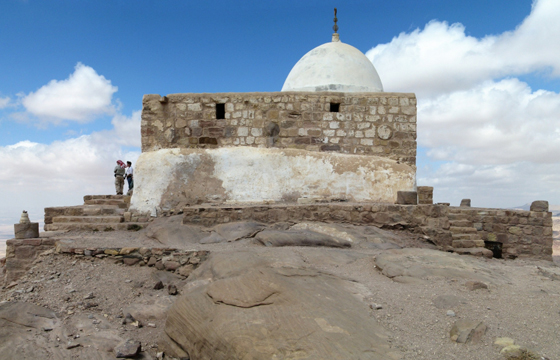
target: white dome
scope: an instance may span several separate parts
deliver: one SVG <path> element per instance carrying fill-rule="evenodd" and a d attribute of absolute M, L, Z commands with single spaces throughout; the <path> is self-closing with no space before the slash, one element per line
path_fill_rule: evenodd
<path fill-rule="evenodd" d="M 292 69 L 284 83 L 282 91 L 322 91 L 345 92 L 383 92 L 383 87 L 377 71 L 369 59 L 359 50 L 354 47 L 339 41 L 333 36 L 333 42 L 326 43 L 315 48 L 303 56 Z"/>

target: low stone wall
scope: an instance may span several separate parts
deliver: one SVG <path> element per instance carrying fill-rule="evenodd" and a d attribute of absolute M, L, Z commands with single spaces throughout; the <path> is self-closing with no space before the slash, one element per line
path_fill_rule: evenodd
<path fill-rule="evenodd" d="M 33 262 L 39 253 L 52 249 L 54 249 L 56 240 L 52 239 L 33 238 L 35 239 L 12 239 L 6 241 L 6 256 L 4 270 L 4 283 L 7 285 L 16 280 L 32 267 Z"/>
<path fill-rule="evenodd" d="M 503 255 L 504 258 L 534 258 L 552 261 L 552 248 L 553 244 L 552 229 L 552 213 L 547 211 L 534 211 L 470 208 L 461 207 L 453 209 L 459 209 L 461 213 L 466 214 L 477 230 L 482 239 L 488 241 L 496 241 L 502 243 Z"/>
<path fill-rule="evenodd" d="M 71 241 L 52 239 L 25 239 L 19 240 L 13 239 L 7 241 L 6 259 L 0 259 L 3 275 L 1 279 L 6 286 L 17 280 L 29 270 L 40 253 L 50 250 L 57 254 L 66 254 L 89 257 L 104 258 L 110 258 L 116 262 L 123 263 L 130 266 L 134 265 L 141 266 L 153 266 L 160 270 L 172 271 L 186 277 L 201 263 L 207 259 L 209 252 L 192 250 L 185 251 L 173 248 L 147 248 L 143 247 L 107 248 L 82 248 L 73 246 Z"/>
<path fill-rule="evenodd" d="M 444 248 L 451 245 L 451 236 L 447 214 L 448 207 L 439 205 L 423 205 L 361 204 L 332 203 L 328 204 L 274 205 L 220 206 L 196 206 L 183 208 L 183 224 L 197 224 L 210 227 L 218 224 L 238 221 L 251 220 L 266 223 L 311 221 L 348 223 L 358 225 L 372 225 L 383 228 L 407 229 L 427 235 L 435 243 Z"/>
<path fill-rule="evenodd" d="M 173 94 L 163 97 L 159 95 L 144 95 L 141 128 L 142 152 L 152 151 L 164 148 L 210 148 L 236 146 L 291 148 L 313 151 L 331 151 L 352 154 L 376 155 L 414 166 L 416 162 L 416 96 L 410 93 L 269 92 L 265 93 L 255 93 Z"/>
<path fill-rule="evenodd" d="M 182 276 L 186 277 L 201 263 L 207 259 L 210 251 L 182 250 L 174 248 L 158 248 L 136 247 L 112 248 L 87 248 L 73 247 L 71 243 L 58 242 L 56 246 L 56 253 L 65 254 L 78 255 L 88 257 L 105 258 L 109 257 L 115 261 L 130 266 L 153 266 L 160 270 L 172 271 Z"/>

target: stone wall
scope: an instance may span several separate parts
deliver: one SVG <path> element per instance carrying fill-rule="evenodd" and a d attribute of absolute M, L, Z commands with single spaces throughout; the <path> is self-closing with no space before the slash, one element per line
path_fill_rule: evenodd
<path fill-rule="evenodd" d="M 12 239 L 6 241 L 6 254 L 4 283 L 7 285 L 21 276 L 32 267 L 32 265 L 38 254 L 39 254 L 47 250 L 54 249 L 55 245 L 55 239 L 37 238 L 35 239 Z"/>
<path fill-rule="evenodd" d="M 143 152 L 167 148 L 214 148 L 232 146 L 291 148 L 312 151 L 331 151 L 352 154 L 365 154 L 385 157 L 415 167 L 416 159 L 416 96 L 409 93 L 359 93 L 274 92 L 266 93 L 173 94 L 163 97 L 159 95 L 144 95 L 141 129 Z M 223 119 L 217 119 L 217 104 L 224 104 Z"/>
<path fill-rule="evenodd" d="M 183 210 L 183 224 L 197 224 L 210 227 L 218 224 L 246 220 L 252 220 L 265 223 L 310 221 L 348 223 L 358 225 L 371 225 L 383 228 L 400 229 L 407 229 L 426 235 L 435 243 L 443 248 L 451 246 L 451 236 L 447 214 L 448 207 L 439 205 L 422 205 L 358 204 L 333 203 L 329 204 L 275 205 L 238 206 L 218 206 L 212 207 L 198 206 L 188 207 Z"/>
<path fill-rule="evenodd" d="M 545 211 L 531 211 L 473 208 L 460 208 L 462 213 L 467 214 L 483 240 L 488 241 L 496 241 L 502 243 L 503 255 L 504 258 L 514 258 L 519 257 L 536 258 L 551 261 L 553 240 L 552 233 L 552 216 L 551 212 Z"/>
<path fill-rule="evenodd" d="M 183 223 L 209 226 L 236 221 L 251 220 L 266 223 L 311 221 L 348 223 L 358 225 L 371 225 L 383 228 L 404 229 L 426 235 L 433 242 L 444 250 L 452 250 L 452 239 L 448 217 L 450 209 L 466 215 L 483 239 L 487 241 L 497 241 L 503 243 L 503 258 L 529 258 L 552 261 L 552 220 L 550 212 L 452 207 L 441 205 L 412 205 L 331 203 L 329 204 L 279 205 L 229 206 L 192 206 L 184 209 Z"/>

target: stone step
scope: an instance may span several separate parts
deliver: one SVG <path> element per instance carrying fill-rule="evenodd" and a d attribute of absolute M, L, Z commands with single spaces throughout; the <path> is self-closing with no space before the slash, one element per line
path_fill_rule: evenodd
<path fill-rule="evenodd" d="M 455 248 L 475 248 L 484 247 L 485 244 L 483 240 L 479 239 L 480 240 L 453 240 L 452 243 L 452 247 Z"/>
<path fill-rule="evenodd" d="M 470 255 L 491 258 L 493 257 L 493 252 L 490 250 L 483 247 L 478 247 L 474 248 L 454 248 L 452 251 L 461 255 Z"/>
<path fill-rule="evenodd" d="M 480 234 L 476 234 L 472 233 L 470 234 L 452 234 L 452 239 L 455 240 L 479 240 L 481 239 L 479 235 Z"/>
<path fill-rule="evenodd" d="M 126 195 L 87 195 L 83 197 L 84 201 L 84 202 L 88 200 L 106 199 L 119 200 L 119 199 L 125 201 L 125 198 L 129 196 Z"/>
<path fill-rule="evenodd" d="M 456 213 L 448 212 L 448 217 L 450 221 L 453 220 L 468 220 L 469 216 L 463 213 Z"/>
<path fill-rule="evenodd" d="M 119 207 L 119 208 L 126 209 L 128 206 L 127 202 L 126 204 L 122 199 L 92 199 L 88 200 L 85 200 L 84 203 L 86 205 L 115 205 Z"/>
<path fill-rule="evenodd" d="M 457 227 L 473 227 L 473 226 L 472 222 L 466 219 L 455 219 L 451 220 L 450 218 L 450 226 Z"/>
<path fill-rule="evenodd" d="M 119 208 L 118 205 L 81 205 L 79 206 L 53 207 L 45 208 L 45 215 L 50 216 L 90 216 L 113 215 L 122 215 L 126 209 Z"/>
<path fill-rule="evenodd" d="M 124 217 L 119 215 L 115 216 L 57 216 L 52 219 L 53 223 L 104 223 L 102 224 L 109 223 L 120 223 L 124 221 Z"/>
<path fill-rule="evenodd" d="M 145 222 L 129 222 L 127 223 L 65 223 L 61 223 L 45 224 L 44 229 L 46 231 L 70 231 L 74 230 L 103 231 L 122 231 L 127 230 L 129 226 L 133 225 L 137 225 L 143 228 L 149 223 Z"/>
<path fill-rule="evenodd" d="M 450 229 L 451 233 L 454 234 L 476 234 L 477 232 L 477 230 L 473 227 L 457 227 L 451 226 Z"/>

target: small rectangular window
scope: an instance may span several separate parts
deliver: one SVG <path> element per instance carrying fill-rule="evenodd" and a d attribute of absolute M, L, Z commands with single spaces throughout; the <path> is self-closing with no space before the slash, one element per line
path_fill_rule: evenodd
<path fill-rule="evenodd" d="M 225 119 L 225 104 L 216 104 L 216 119 Z"/>
<path fill-rule="evenodd" d="M 340 106 L 340 104 L 338 103 L 330 103 L 330 112 L 339 112 Z"/>

